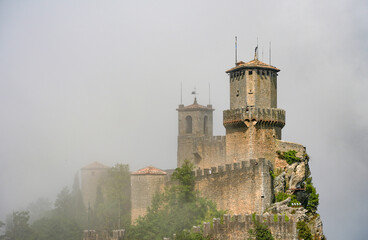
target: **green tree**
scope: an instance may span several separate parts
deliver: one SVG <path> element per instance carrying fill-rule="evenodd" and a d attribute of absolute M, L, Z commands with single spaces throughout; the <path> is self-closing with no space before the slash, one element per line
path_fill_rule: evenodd
<path fill-rule="evenodd" d="M 307 224 L 303 221 L 301 221 L 297 222 L 298 237 L 299 239 L 308 240 L 312 240 L 312 236 L 311 231 Z"/>
<path fill-rule="evenodd" d="M 319 195 L 316 190 L 317 189 L 313 186 L 312 179 L 311 177 L 306 180 L 306 192 L 309 194 L 307 204 L 305 207 L 309 212 L 315 213 L 319 204 Z"/>
<path fill-rule="evenodd" d="M 52 209 L 52 202 L 51 202 L 47 199 L 43 198 L 39 198 L 34 202 L 30 203 L 27 208 L 29 210 L 30 214 L 30 221 L 31 223 L 48 215 L 49 215 Z"/>
<path fill-rule="evenodd" d="M 82 236 L 83 226 L 83 220 L 80 215 L 84 216 L 84 206 L 80 204 L 80 199 L 78 199 L 78 195 L 77 186 L 74 186 L 71 192 L 68 187 L 64 187 L 57 196 L 55 203 L 55 208 L 46 216 L 40 219 L 35 221 L 31 226 L 33 233 L 34 239 L 39 240 L 45 240 L 49 239 L 58 240 L 80 240 Z"/>
<path fill-rule="evenodd" d="M 178 184 L 167 189 L 161 194 L 156 194 L 153 198 L 151 206 L 147 210 L 147 214 L 143 217 L 138 218 L 137 224 L 131 227 L 128 233 L 128 238 L 133 240 L 135 239 L 144 240 L 161 239 L 164 237 L 169 237 L 176 233 L 181 236 L 186 234 L 181 232 L 185 229 L 191 229 L 192 226 L 200 224 L 204 221 L 207 221 L 215 217 L 219 217 L 225 212 L 217 210 L 215 204 L 206 199 L 199 197 L 198 192 L 194 192 L 194 175 L 192 174 L 193 166 L 189 161 L 185 161 L 182 167 L 176 169 L 172 176 L 172 180 L 177 180 Z M 203 239 L 201 238 L 193 238 L 198 236 L 193 235 L 191 239 Z"/>
<path fill-rule="evenodd" d="M 29 222 L 30 216 L 28 211 L 17 211 L 12 213 L 12 215 L 8 216 L 6 226 L 5 236 L 3 236 L 3 239 L 10 240 L 20 240 L 31 239 L 32 237 L 32 231 L 29 225 Z"/>
<path fill-rule="evenodd" d="M 265 224 L 261 223 L 256 219 L 255 214 L 253 214 L 252 219 L 254 223 L 254 228 L 249 230 L 250 237 L 249 240 L 255 239 L 258 240 L 274 240 L 274 239 L 271 232 Z"/>
<path fill-rule="evenodd" d="M 35 240 L 78 240 L 82 239 L 82 229 L 75 219 L 62 217 L 55 215 L 51 217 L 46 217 L 38 220 L 33 223 L 31 227 L 33 231 L 33 235 Z"/>
<path fill-rule="evenodd" d="M 130 211 L 131 207 L 130 198 L 130 180 L 129 165 L 118 164 L 111 168 L 108 172 L 101 180 L 97 192 L 96 203 L 94 207 L 93 217 L 92 218 L 93 226 L 95 229 L 110 230 L 115 229 L 128 228 L 130 224 Z"/>

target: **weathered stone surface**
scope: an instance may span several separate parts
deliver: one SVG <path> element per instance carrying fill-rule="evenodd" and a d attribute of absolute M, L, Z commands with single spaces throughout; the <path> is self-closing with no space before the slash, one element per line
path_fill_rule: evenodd
<path fill-rule="evenodd" d="M 294 189 L 299 188 L 301 183 L 306 179 L 306 166 L 305 162 L 300 162 L 299 164 L 298 162 L 292 173 L 290 177 L 289 185 L 289 189 Z"/>
<path fill-rule="evenodd" d="M 285 187 L 286 183 L 285 178 L 285 172 L 282 172 L 281 174 L 276 177 L 275 176 L 274 183 L 274 188 L 275 194 L 279 193 L 280 192 L 285 192 Z"/>
<path fill-rule="evenodd" d="M 317 239 L 323 239 L 323 226 L 322 221 L 319 214 L 312 216 L 310 220 L 309 226 L 311 230 L 312 235 L 317 237 Z"/>
<path fill-rule="evenodd" d="M 275 203 L 268 208 L 267 211 L 268 213 L 277 214 L 282 214 L 293 215 L 297 221 L 304 221 L 308 220 L 308 216 L 306 215 L 307 211 L 307 210 L 302 207 L 298 208 L 290 207 L 287 205 L 290 203 L 291 199 L 290 197 L 283 201 Z"/>

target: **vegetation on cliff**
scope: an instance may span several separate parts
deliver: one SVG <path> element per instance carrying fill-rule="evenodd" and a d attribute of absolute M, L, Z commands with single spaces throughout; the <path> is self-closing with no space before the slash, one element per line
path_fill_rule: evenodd
<path fill-rule="evenodd" d="M 265 224 L 258 221 L 256 220 L 255 213 L 252 215 L 252 219 L 254 223 L 254 228 L 248 230 L 250 237 L 249 236 L 248 240 L 254 240 L 252 239 L 259 240 L 274 240 L 274 237 L 273 237 L 271 232 Z"/>
<path fill-rule="evenodd" d="M 307 224 L 303 221 L 299 221 L 297 224 L 298 236 L 299 239 L 308 240 L 312 240 L 312 236 L 311 231 Z"/>
<path fill-rule="evenodd" d="M 193 173 L 192 175 L 193 165 L 189 161 L 185 161 L 182 167 L 176 169 L 172 176 L 172 180 L 177 181 L 179 184 L 174 184 L 169 188 L 166 189 L 164 193 L 155 195 L 152 201 L 151 207 L 149 207 L 145 216 L 138 218 L 136 224 L 129 229 L 128 235 L 128 239 L 132 240 L 135 239 L 144 240 L 161 239 L 164 237 L 169 237 L 176 233 L 178 237 L 186 237 L 180 239 L 203 239 L 197 234 L 193 234 L 186 232 L 181 232 L 185 229 L 191 229 L 191 227 L 214 218 L 219 218 L 225 213 L 217 210 L 215 204 L 204 198 L 199 197 L 198 193 L 194 189 L 194 185 L 195 181 Z"/>
<path fill-rule="evenodd" d="M 292 150 L 285 152 L 277 151 L 278 156 L 279 158 L 284 160 L 290 165 L 296 162 L 301 162 L 302 160 L 302 159 L 296 156 L 297 152 L 298 151 Z"/>
<path fill-rule="evenodd" d="M 294 150 L 283 152 L 278 151 L 277 153 L 280 159 L 284 159 L 288 164 L 282 169 L 276 169 L 277 175 L 272 178 L 274 184 L 275 200 L 276 203 L 269 207 L 267 211 L 271 212 L 274 214 L 290 214 L 294 216 L 298 222 L 299 239 L 312 239 L 313 236 L 318 239 L 324 237 L 322 231 L 322 224 L 319 215 L 317 214 L 317 210 L 319 203 L 319 195 L 313 185 L 309 165 L 309 156 L 305 153 L 301 156 Z"/>

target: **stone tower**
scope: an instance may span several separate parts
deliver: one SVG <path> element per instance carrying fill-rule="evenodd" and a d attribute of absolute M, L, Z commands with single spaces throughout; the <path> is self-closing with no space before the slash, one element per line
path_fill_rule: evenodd
<path fill-rule="evenodd" d="M 213 137 L 213 112 L 214 110 L 211 105 L 204 106 L 197 103 L 196 97 L 192 105 L 185 106 L 181 104 L 178 108 L 178 140 L 177 163 L 178 167 L 182 166 L 184 160 L 190 160 L 197 168 L 204 168 L 224 164 L 225 154 L 225 137 Z"/>
<path fill-rule="evenodd" d="M 164 190 L 165 184 L 167 181 L 167 173 L 161 170 L 151 166 L 144 168 L 132 173 L 131 174 L 131 223 L 134 223 L 139 216 L 144 216 L 147 211 L 147 207 L 149 207 L 153 198 L 155 194 Z"/>
<path fill-rule="evenodd" d="M 86 208 L 90 207 L 93 208 L 95 204 L 97 194 L 97 190 L 100 179 L 107 173 L 110 168 L 98 162 L 94 162 L 86 166 L 81 169 L 81 182 L 82 188 L 81 186 L 83 201 Z"/>
<path fill-rule="evenodd" d="M 256 55 L 254 60 L 246 63 L 242 62 L 236 63 L 236 66 L 227 71 L 230 83 L 230 109 L 223 112 L 223 123 L 226 129 L 226 159 L 227 163 L 238 162 L 251 159 L 264 158 L 274 161 L 276 157 L 276 139 L 281 140 L 281 130 L 285 124 L 285 111 L 277 108 L 277 74 L 280 70 L 272 66 L 258 60 Z"/>

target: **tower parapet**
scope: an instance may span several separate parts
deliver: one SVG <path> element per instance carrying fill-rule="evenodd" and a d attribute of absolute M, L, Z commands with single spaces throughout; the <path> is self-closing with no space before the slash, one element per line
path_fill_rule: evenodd
<path fill-rule="evenodd" d="M 285 126 L 285 117 L 286 113 L 285 110 L 274 108 L 261 108 L 250 107 L 246 108 L 227 110 L 223 111 L 223 123 L 225 127 L 233 125 L 244 124 L 248 127 L 251 122 L 255 124 L 260 124 L 273 125 L 281 127 Z"/>

